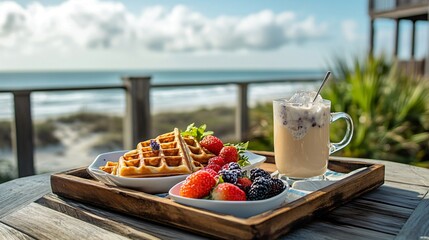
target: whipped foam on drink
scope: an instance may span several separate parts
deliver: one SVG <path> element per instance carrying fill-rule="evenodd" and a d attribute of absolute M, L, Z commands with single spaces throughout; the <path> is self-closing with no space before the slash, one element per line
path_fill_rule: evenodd
<path fill-rule="evenodd" d="M 325 104 L 322 97 L 319 94 L 314 102 L 312 102 L 317 92 L 307 92 L 301 91 L 294 94 L 289 100 L 284 102 L 281 106 L 280 114 L 281 120 L 283 125 L 288 128 L 288 129 L 296 141 L 302 139 L 311 128 L 323 128 L 327 124 L 329 124 L 330 117 L 330 113 L 329 104 Z"/>

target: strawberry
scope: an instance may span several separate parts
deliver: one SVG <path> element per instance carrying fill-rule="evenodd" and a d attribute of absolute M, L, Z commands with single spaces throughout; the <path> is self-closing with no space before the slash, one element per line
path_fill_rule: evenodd
<path fill-rule="evenodd" d="M 207 165 L 204 169 L 211 169 L 215 171 L 215 172 L 219 172 L 217 171 L 221 170 L 221 166 L 220 166 L 216 164 L 211 164 Z"/>
<path fill-rule="evenodd" d="M 213 200 L 219 200 L 238 201 L 244 201 L 246 200 L 246 196 L 245 192 L 235 185 L 230 183 L 223 183 L 219 184 L 214 188 L 212 192 L 212 196 Z"/>
<path fill-rule="evenodd" d="M 180 188 L 180 196 L 191 198 L 202 198 L 208 195 L 214 186 L 215 186 L 216 182 L 215 178 L 208 172 L 204 170 L 200 170 L 198 171 L 193 173 L 187 177 L 185 181 Z"/>
<path fill-rule="evenodd" d="M 225 162 L 225 164 L 228 163 L 233 162 L 237 162 L 239 158 L 238 152 L 236 148 L 233 146 L 226 146 L 222 148 L 219 154 L 219 156 L 223 158 Z"/>
<path fill-rule="evenodd" d="M 208 167 L 204 168 L 204 171 L 206 171 L 211 174 L 214 178 L 217 178 L 219 176 L 217 171 L 211 168 L 206 168 Z"/>
<path fill-rule="evenodd" d="M 243 178 L 238 178 L 237 182 L 237 186 L 245 192 L 249 192 L 248 191 L 250 188 L 252 184 L 252 182 L 249 178 L 245 177 Z"/>
<path fill-rule="evenodd" d="M 222 166 L 225 164 L 225 160 L 221 157 L 220 156 L 216 156 L 211 158 L 210 158 L 208 162 L 208 165 L 213 164 L 217 165 Z"/>
<path fill-rule="evenodd" d="M 207 136 L 206 136 L 200 141 L 200 145 L 216 155 L 219 155 L 219 153 L 223 147 L 223 142 L 218 138 L 214 136 L 210 135 Z"/>

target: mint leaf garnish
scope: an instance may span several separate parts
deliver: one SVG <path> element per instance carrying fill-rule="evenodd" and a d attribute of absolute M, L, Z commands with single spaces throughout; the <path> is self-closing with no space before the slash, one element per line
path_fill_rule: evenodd
<path fill-rule="evenodd" d="M 193 123 L 189 125 L 188 125 L 186 130 L 182 132 L 181 131 L 182 136 L 190 136 L 194 137 L 197 141 L 201 141 L 201 139 L 208 135 L 213 135 L 214 132 L 212 131 L 206 131 L 206 124 L 201 125 L 200 127 L 196 127 L 194 123 Z"/>
<path fill-rule="evenodd" d="M 240 154 L 240 158 L 237 162 L 241 168 L 242 167 L 247 166 L 251 164 L 247 156 L 241 155 Z"/>

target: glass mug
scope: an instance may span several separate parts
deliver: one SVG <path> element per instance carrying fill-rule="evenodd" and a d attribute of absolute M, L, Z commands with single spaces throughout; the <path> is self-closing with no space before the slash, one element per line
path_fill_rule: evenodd
<path fill-rule="evenodd" d="M 293 103 L 286 99 L 278 99 L 273 101 L 274 133 L 274 149 L 276 166 L 280 175 L 292 179 L 303 179 L 317 177 L 322 178 L 327 169 L 329 155 L 345 147 L 351 140 L 353 132 L 353 123 L 351 117 L 347 114 L 342 112 L 330 113 L 331 103 L 329 100 L 322 100 L 319 102 L 311 102 L 303 104 Z M 345 119 L 347 126 L 346 132 L 344 138 L 338 143 L 330 143 L 329 135 L 330 129 L 329 124 L 339 119 Z"/>

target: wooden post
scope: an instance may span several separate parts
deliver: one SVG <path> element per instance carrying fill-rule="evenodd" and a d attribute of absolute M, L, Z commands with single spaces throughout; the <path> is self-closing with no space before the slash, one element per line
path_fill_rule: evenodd
<path fill-rule="evenodd" d="M 18 176 L 21 177 L 33 175 L 35 174 L 34 161 L 34 153 L 33 130 L 31 108 L 30 91 L 13 91 L 14 99 L 14 114 L 13 137 L 13 147 L 16 157 L 17 155 Z"/>
<path fill-rule="evenodd" d="M 123 80 L 126 91 L 126 112 L 124 120 L 124 149 L 134 149 L 139 142 L 143 140 L 151 138 L 151 124 L 150 101 L 150 89 L 151 85 L 150 81 L 151 77 L 124 77 Z"/>
<path fill-rule="evenodd" d="M 411 44 L 411 53 L 410 57 L 412 61 L 413 60 L 415 59 L 415 45 L 416 37 L 415 39 L 416 31 L 416 21 L 414 20 L 412 20 L 412 27 Z"/>
<path fill-rule="evenodd" d="M 396 23 L 395 28 L 394 50 L 394 57 L 398 57 L 399 40 L 400 23 L 400 19 L 396 19 L 395 22 Z"/>
<path fill-rule="evenodd" d="M 426 58 L 423 60 L 425 61 L 424 72 L 425 72 L 424 74 L 429 80 L 429 45 L 427 42 L 427 49 Z M 429 33 L 429 24 L 425 24 L 427 25 L 427 30 Z M 428 19 L 427 19 L 429 23 L 429 13 L 428 15 Z M 428 13 L 429 11 L 429 5 L 428 7 Z"/>
<path fill-rule="evenodd" d="M 244 141 L 248 140 L 249 122 L 248 100 L 248 83 L 239 83 L 238 85 L 237 83 L 238 89 L 238 94 L 236 114 L 236 125 L 235 123 L 236 131 L 236 137 L 238 141 Z"/>
<path fill-rule="evenodd" d="M 374 54 L 374 19 L 371 18 L 370 23 L 370 40 L 369 55 L 372 57 Z"/>
<path fill-rule="evenodd" d="M 369 0 L 368 3 L 369 3 L 368 8 L 369 6 L 369 13 L 372 13 L 374 10 L 374 0 Z"/>

